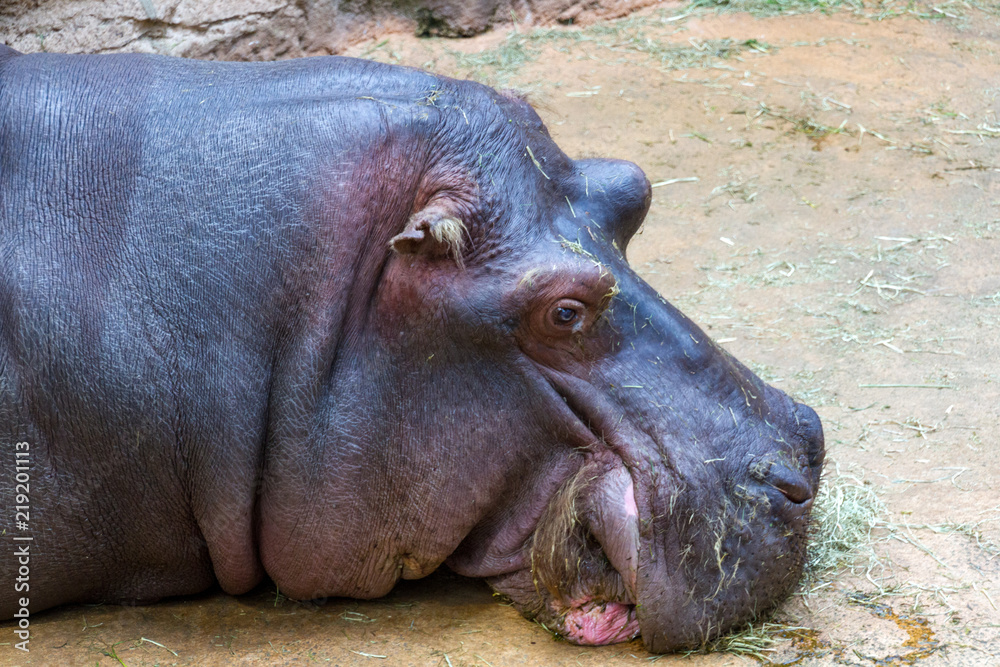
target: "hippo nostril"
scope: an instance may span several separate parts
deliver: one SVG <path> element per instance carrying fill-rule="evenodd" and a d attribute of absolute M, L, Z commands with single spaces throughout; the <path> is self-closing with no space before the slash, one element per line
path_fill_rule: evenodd
<path fill-rule="evenodd" d="M 775 464 L 768 472 L 766 482 L 780 491 L 789 501 L 799 504 L 809 501 L 813 496 L 813 491 L 808 480 L 800 473 L 780 464 Z"/>
<path fill-rule="evenodd" d="M 750 467 L 749 472 L 750 476 L 760 482 L 778 490 L 792 503 L 800 504 L 808 501 L 814 497 L 814 488 L 807 476 L 770 456 L 766 456 L 756 460 Z"/>
<path fill-rule="evenodd" d="M 778 488 L 789 501 L 797 504 L 801 504 L 813 498 L 811 490 L 804 486 L 798 485 L 787 486 L 775 484 L 776 488 Z"/>

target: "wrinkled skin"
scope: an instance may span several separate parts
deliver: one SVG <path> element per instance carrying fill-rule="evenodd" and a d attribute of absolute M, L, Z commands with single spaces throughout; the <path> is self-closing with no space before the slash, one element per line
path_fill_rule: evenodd
<path fill-rule="evenodd" d="M 217 579 L 228 593 L 243 593 L 268 576 L 293 598 L 382 596 L 401 578 L 421 578 L 443 564 L 464 575 L 486 578 L 524 613 L 578 644 L 609 643 L 639 635 L 652 652 L 694 647 L 776 605 L 796 584 L 804 560 L 809 514 L 823 462 L 823 437 L 816 414 L 760 381 L 647 286 L 629 267 L 624 252 L 650 205 L 650 185 L 640 170 L 626 161 L 569 159 L 555 145 L 529 105 L 476 84 L 365 62 L 328 57 L 271 64 L 200 63 L 152 56 L 22 56 L 0 46 L 0 490 L 5 508 L 14 506 L 14 442 L 29 442 L 31 455 L 31 611 L 81 601 L 144 601 L 201 591 Z M 16 568 L 12 541 L 2 541 L 0 579 L 12 582 Z M 19 608 L 11 586 L 0 587 L 0 614 L 10 618 Z"/>

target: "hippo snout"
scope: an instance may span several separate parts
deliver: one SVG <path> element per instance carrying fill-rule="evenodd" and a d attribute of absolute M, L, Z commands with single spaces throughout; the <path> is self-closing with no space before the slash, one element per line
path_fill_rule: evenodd
<path fill-rule="evenodd" d="M 691 512 L 679 514 L 681 521 L 662 521 L 653 542 L 661 547 L 658 559 L 640 559 L 637 612 L 643 639 L 650 651 L 661 652 L 695 648 L 772 608 L 794 588 L 805 562 L 810 513 L 818 490 L 824 455 L 824 439 L 821 421 L 814 410 L 796 402 L 778 390 L 761 393 L 774 437 L 758 439 L 754 450 L 728 468 L 693 468 L 688 480 L 699 479 L 699 484 L 688 484 L 689 499 L 677 505 L 698 508 L 691 520 Z M 695 525 L 701 517 L 710 517 L 700 525 Z"/>

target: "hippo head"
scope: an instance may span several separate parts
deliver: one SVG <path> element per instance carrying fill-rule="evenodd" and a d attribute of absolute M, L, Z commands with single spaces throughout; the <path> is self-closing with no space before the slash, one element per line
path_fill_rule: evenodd
<path fill-rule="evenodd" d="M 635 274 L 624 253 L 650 207 L 651 185 L 637 166 L 617 160 L 571 160 L 556 147 L 536 114 L 522 101 L 490 92 L 488 108 L 464 114 L 468 91 L 440 90 L 417 124 L 422 137 L 433 133 L 431 165 L 421 173 L 373 283 L 368 334 L 351 336 L 353 374 L 328 428 L 353 433 L 343 439 L 366 456 L 326 464 L 340 480 L 359 471 L 349 493 L 331 487 L 322 498 L 338 508 L 323 547 L 333 534 L 368 564 L 357 570 L 343 569 L 342 578 L 385 581 L 367 588 L 333 587 L 340 594 L 381 595 L 399 578 L 422 577 L 443 562 L 462 575 L 484 577 L 526 616 L 578 644 L 603 644 L 641 637 L 651 652 L 696 647 L 772 608 L 795 587 L 805 560 L 809 517 L 824 458 L 823 432 L 816 413 L 759 380 Z M 389 530 L 349 533 L 351 506 L 365 525 L 389 525 Z"/>
<path fill-rule="evenodd" d="M 419 208 L 392 244 L 399 257 L 387 281 L 395 298 L 401 295 L 440 327 L 416 325 L 450 342 L 447 346 L 425 345 L 419 362 L 440 371 L 423 397 L 440 406 L 468 400 L 475 410 L 441 409 L 442 426 L 462 420 L 470 450 L 481 444 L 489 454 L 471 453 L 463 475 L 496 462 L 506 472 L 501 494 L 447 561 L 459 573 L 485 577 L 526 615 L 573 642 L 598 645 L 642 636 L 647 647 L 656 652 L 697 646 L 775 606 L 797 582 L 805 559 L 808 520 L 824 457 L 822 429 L 815 412 L 761 381 L 654 291 L 628 265 L 624 252 L 650 205 L 650 184 L 635 164 L 611 160 L 571 161 L 557 149 L 532 111 L 516 101 L 505 102 L 512 150 L 491 149 L 490 161 L 459 180 L 465 187 L 439 190 Z"/>

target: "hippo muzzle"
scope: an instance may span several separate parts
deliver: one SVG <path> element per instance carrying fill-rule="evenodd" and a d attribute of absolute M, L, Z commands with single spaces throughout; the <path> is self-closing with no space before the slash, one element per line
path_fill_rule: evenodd
<path fill-rule="evenodd" d="M 797 583 L 805 563 L 809 516 L 818 487 L 823 459 L 823 438 L 819 419 L 809 407 L 797 403 L 792 412 L 801 428 L 796 439 L 797 466 L 791 457 L 760 456 L 742 463 L 746 470 L 739 485 L 718 476 L 709 489 L 733 489 L 726 498 L 711 498 L 705 487 L 691 491 L 692 499 L 674 499 L 674 504 L 690 507 L 675 517 L 663 517 L 661 532 L 650 536 L 649 548 L 641 554 L 662 554 L 640 560 L 637 590 L 637 614 L 644 643 L 650 651 L 658 653 L 698 648 L 724 633 L 760 617 L 787 596 Z M 710 480 L 689 481 L 689 485 L 706 485 Z M 672 499 L 669 493 L 659 495 L 669 505 Z"/>
<path fill-rule="evenodd" d="M 531 555 L 531 583 L 541 599 L 512 596 L 523 613 L 579 644 L 605 644 L 641 636 L 648 649 L 656 653 L 697 648 L 727 631 L 758 617 L 783 599 L 798 581 L 804 564 L 809 515 L 823 464 L 823 432 L 816 412 L 773 389 L 758 386 L 758 408 L 774 418 L 783 413 L 785 424 L 763 427 L 772 433 L 768 441 L 781 447 L 759 453 L 739 445 L 752 442 L 732 412 L 726 411 L 735 432 L 716 446 L 720 451 L 702 449 L 702 459 L 682 449 L 677 436 L 664 438 L 627 424 L 623 413 L 585 384 L 559 375 L 564 400 L 595 437 L 595 451 L 552 499 L 534 534 Z M 509 592 L 502 582 L 493 584 L 502 592 Z"/>

